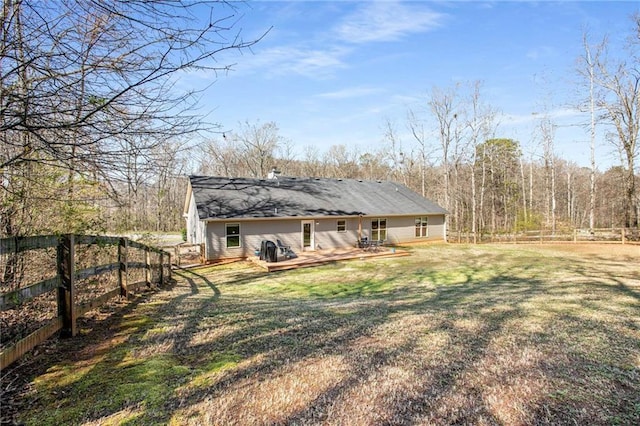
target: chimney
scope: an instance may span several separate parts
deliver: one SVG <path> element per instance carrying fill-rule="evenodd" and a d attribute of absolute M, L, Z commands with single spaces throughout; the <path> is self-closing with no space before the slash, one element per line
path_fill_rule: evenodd
<path fill-rule="evenodd" d="M 267 178 L 271 180 L 277 180 L 277 176 L 281 174 L 281 171 L 278 170 L 274 167 L 271 172 L 270 171 L 267 177 Z"/>

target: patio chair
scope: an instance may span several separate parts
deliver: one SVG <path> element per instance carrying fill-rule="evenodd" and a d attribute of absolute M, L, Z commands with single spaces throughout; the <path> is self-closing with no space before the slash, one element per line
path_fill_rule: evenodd
<path fill-rule="evenodd" d="M 369 248 L 369 244 L 368 237 L 362 237 L 358 240 L 357 241 L 357 247 L 363 249 L 363 250 L 367 250 Z"/>
<path fill-rule="evenodd" d="M 370 243 L 370 250 L 373 251 L 377 252 L 380 248 L 382 246 L 383 242 L 382 240 L 372 240 Z"/>
<path fill-rule="evenodd" d="M 283 244 L 281 240 L 277 239 L 276 241 L 280 254 L 284 256 L 286 260 L 287 259 L 288 259 L 296 257 L 295 253 L 292 251 L 290 246 L 286 245 Z"/>

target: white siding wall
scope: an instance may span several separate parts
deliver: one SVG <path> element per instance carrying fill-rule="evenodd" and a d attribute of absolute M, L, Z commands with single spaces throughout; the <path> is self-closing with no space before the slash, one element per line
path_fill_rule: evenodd
<path fill-rule="evenodd" d="M 197 212 L 195 200 L 193 196 L 190 197 L 189 207 L 186 220 L 187 238 L 187 242 L 194 244 L 200 244 L 204 242 L 205 236 L 205 225 L 203 221 L 200 221 Z"/>

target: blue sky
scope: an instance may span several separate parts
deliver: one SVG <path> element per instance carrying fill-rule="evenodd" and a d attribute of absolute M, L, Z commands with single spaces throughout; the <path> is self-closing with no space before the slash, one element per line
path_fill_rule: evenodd
<path fill-rule="evenodd" d="M 430 90 L 478 80 L 483 81 L 482 100 L 502 112 L 497 136 L 520 140 L 525 152 L 539 152 L 532 134 L 538 112 L 546 108 L 557 125 L 555 149 L 558 156 L 588 166 L 589 137 L 585 131 L 572 125 L 585 120 L 569 107 L 576 102 L 576 60 L 583 53 L 582 34 L 587 27 L 595 42 L 607 33 L 613 44 L 621 44 L 631 28 L 631 15 L 640 9 L 636 2 L 548 2 L 372 1 L 366 2 L 344 1 L 256 1 L 239 7 L 236 27 L 246 41 L 272 29 L 251 51 L 242 53 L 227 52 L 216 59 L 221 64 L 234 63 L 233 71 L 224 75 L 193 75 L 188 84 L 210 85 L 203 96 L 203 111 L 226 132 L 238 129 L 240 122 L 275 122 L 284 138 L 290 140 L 301 156 L 305 146 L 315 146 L 322 152 L 332 145 L 342 144 L 363 151 L 380 149 L 383 144 L 384 125 L 387 120 L 393 122 L 407 150 L 412 143 L 406 128 L 407 110 L 413 109 L 427 119 L 426 106 Z M 617 161 L 608 144 L 600 140 L 597 149 L 599 167 L 603 168 Z"/>

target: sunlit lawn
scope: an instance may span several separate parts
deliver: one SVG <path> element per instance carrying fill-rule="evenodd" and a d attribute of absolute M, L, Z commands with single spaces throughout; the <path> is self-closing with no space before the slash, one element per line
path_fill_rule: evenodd
<path fill-rule="evenodd" d="M 86 424 L 341 424 L 640 424 L 640 246 L 600 246 L 575 250 L 570 246 L 489 246 L 435 245 L 410 247 L 412 257 L 349 261 L 326 266 L 267 274 L 245 262 L 178 273 L 174 288 L 150 294 L 100 322 L 85 321 L 82 336 L 60 343 L 58 350 L 68 352 L 42 360 L 42 370 L 33 377 L 31 391 L 23 397 L 20 421 L 33 425 Z"/>

